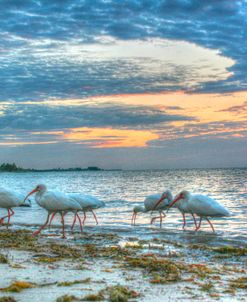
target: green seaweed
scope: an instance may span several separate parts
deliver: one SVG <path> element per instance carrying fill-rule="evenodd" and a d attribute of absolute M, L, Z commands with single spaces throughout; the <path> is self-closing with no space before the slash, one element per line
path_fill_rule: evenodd
<path fill-rule="evenodd" d="M 8 259 L 5 255 L 1 254 L 0 255 L 0 263 L 3 264 L 7 264 L 8 263 Z"/>
<path fill-rule="evenodd" d="M 13 297 L 7 296 L 3 296 L 5 297 L 0 297 L 0 302 L 17 302 Z"/>
<path fill-rule="evenodd" d="M 0 241 L 1 247 L 6 248 L 20 249 L 31 250 L 35 251 L 36 249 L 38 252 L 37 245 L 37 238 L 36 238 L 32 236 L 30 231 L 24 230 L 17 230 L 13 231 L 7 230 L 2 230 L 0 233 Z"/>
<path fill-rule="evenodd" d="M 58 281 L 57 286 L 69 286 L 77 284 L 86 284 L 91 282 L 91 278 L 85 278 L 87 279 L 79 280 L 69 281 L 59 282 Z"/>
<path fill-rule="evenodd" d="M 105 257 L 119 260 L 124 259 L 125 256 L 135 254 L 135 251 L 131 249 L 125 248 L 123 248 L 119 246 L 106 246 L 108 247 L 97 246 L 93 244 L 86 244 L 85 246 L 84 244 L 85 254 L 91 257 Z"/>
<path fill-rule="evenodd" d="M 247 277 L 241 277 L 230 281 L 230 287 L 233 288 L 243 289 L 247 289 Z"/>
<path fill-rule="evenodd" d="M 104 297 L 101 291 L 99 293 L 95 294 L 89 294 L 83 297 L 82 300 L 83 301 L 100 301 L 104 300 Z"/>
<path fill-rule="evenodd" d="M 152 278 L 151 282 L 154 283 L 159 283 L 158 279 L 162 283 L 172 282 L 181 280 L 181 269 L 180 265 L 170 260 L 164 259 L 158 259 L 154 257 L 148 257 L 142 256 L 140 257 L 126 257 L 126 260 L 129 266 L 139 268 L 143 268 L 146 272 L 150 274 Z M 159 274 L 156 273 L 158 272 Z"/>
<path fill-rule="evenodd" d="M 53 263 L 58 261 L 62 259 L 61 257 L 40 257 L 33 259 L 37 262 L 44 263 Z"/>
<path fill-rule="evenodd" d="M 227 246 L 223 246 L 225 247 L 220 247 L 212 248 L 212 252 L 213 251 L 217 253 L 225 254 L 229 254 L 239 256 L 243 256 L 247 255 L 247 248 L 239 247 Z"/>
<path fill-rule="evenodd" d="M 126 286 L 116 285 L 117 286 L 112 286 L 107 288 L 106 291 L 108 292 L 109 296 L 109 301 L 112 302 L 126 302 L 131 298 L 135 298 L 139 296 L 140 294 L 136 292 L 131 290 L 127 287 Z"/>
<path fill-rule="evenodd" d="M 214 272 L 213 270 L 204 264 L 189 264 L 188 267 L 188 272 L 193 273 L 200 277 L 200 278 L 204 278 L 207 277 L 208 274 L 213 274 Z"/>
<path fill-rule="evenodd" d="M 72 295 L 64 295 L 62 296 L 57 298 L 56 301 L 57 302 L 69 302 L 78 301 L 79 299 Z"/>
<path fill-rule="evenodd" d="M 200 288 L 201 290 L 206 292 L 210 292 L 214 287 L 213 283 L 212 282 L 208 282 L 203 284 L 200 286 Z"/>

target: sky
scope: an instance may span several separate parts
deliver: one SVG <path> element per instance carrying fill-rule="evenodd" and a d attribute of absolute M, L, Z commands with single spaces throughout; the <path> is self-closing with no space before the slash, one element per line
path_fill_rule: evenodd
<path fill-rule="evenodd" d="M 104 168 L 137 169 L 247 167 L 247 1 L 227 0 L 93 0 L 0 0 L 0 162 L 13 162 L 25 168 L 57 168 L 97 166 Z"/>

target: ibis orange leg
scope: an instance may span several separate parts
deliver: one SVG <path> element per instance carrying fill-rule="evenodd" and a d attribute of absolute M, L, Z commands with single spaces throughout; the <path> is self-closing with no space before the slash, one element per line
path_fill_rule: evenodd
<path fill-rule="evenodd" d="M 75 226 L 77 215 L 79 214 L 75 213 L 74 216 L 74 218 L 71 228 L 72 231 L 74 228 L 74 224 Z"/>
<path fill-rule="evenodd" d="M 78 218 L 80 226 L 81 234 L 83 230 L 82 222 L 80 217 L 78 213 L 78 211 L 77 211 L 74 216 L 74 220 L 71 228 L 73 230 L 77 217 Z"/>
<path fill-rule="evenodd" d="M 87 217 L 86 212 L 82 212 L 84 213 L 84 215 L 82 223 L 84 225 Z"/>
<path fill-rule="evenodd" d="M 51 217 L 50 221 L 48 225 L 49 230 L 51 226 L 51 224 L 54 218 L 57 213 L 58 212 L 54 212 Z"/>
<path fill-rule="evenodd" d="M 92 212 L 97 225 L 98 225 L 98 222 L 97 217 L 93 210 L 90 211 Z"/>
<path fill-rule="evenodd" d="M 159 218 L 160 220 L 160 229 L 162 226 L 163 218 L 167 217 L 166 216 L 163 211 L 160 211 L 160 215 L 152 218 L 150 223 L 153 224 L 154 221 Z"/>
<path fill-rule="evenodd" d="M 36 231 L 32 233 L 34 234 L 31 235 L 35 236 L 39 234 L 46 226 L 49 222 L 50 216 L 52 214 L 48 213 L 46 222 Z"/>
<path fill-rule="evenodd" d="M 192 215 L 194 222 L 196 228 L 197 228 L 197 224 L 196 219 L 193 213 Z"/>
<path fill-rule="evenodd" d="M 65 230 L 64 215 L 66 215 L 62 212 L 61 211 L 61 215 L 62 229 L 62 234 L 63 234 L 62 238 L 66 238 L 65 234 Z"/>
<path fill-rule="evenodd" d="M 185 215 L 186 214 L 182 213 L 183 219 L 183 224 L 182 228 L 184 231 L 186 224 L 186 222 Z"/>
<path fill-rule="evenodd" d="M 200 217 L 199 223 L 196 228 L 195 231 L 198 231 L 200 229 L 202 220 L 202 217 Z"/>
<path fill-rule="evenodd" d="M 213 232 L 215 232 L 215 230 L 213 226 L 213 225 L 208 218 L 205 218 L 211 227 Z"/>

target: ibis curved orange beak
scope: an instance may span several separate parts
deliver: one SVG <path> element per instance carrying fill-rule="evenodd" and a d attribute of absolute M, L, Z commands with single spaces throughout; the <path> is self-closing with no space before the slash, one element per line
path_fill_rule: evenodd
<path fill-rule="evenodd" d="M 168 207 L 167 212 L 168 212 L 171 207 L 178 201 L 183 198 L 181 194 L 179 194 L 172 202 Z"/>
<path fill-rule="evenodd" d="M 162 195 L 160 199 L 157 201 L 156 205 L 155 205 L 153 210 L 155 210 L 158 206 L 166 197 L 165 193 L 164 195 Z"/>
<path fill-rule="evenodd" d="M 24 204 L 26 200 L 30 195 L 31 195 L 38 191 L 36 187 L 34 190 L 33 190 L 29 193 L 28 193 L 23 202 Z"/>

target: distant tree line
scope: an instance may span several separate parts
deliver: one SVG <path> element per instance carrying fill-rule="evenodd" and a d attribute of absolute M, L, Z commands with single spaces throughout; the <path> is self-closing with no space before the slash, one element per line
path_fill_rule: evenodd
<path fill-rule="evenodd" d="M 4 163 L 0 165 L 0 171 L 5 172 L 15 172 L 22 171 L 25 170 L 19 167 L 14 163 L 10 164 L 11 163 Z"/>
<path fill-rule="evenodd" d="M 32 172 L 30 171 L 37 172 L 52 172 L 75 171 L 103 171 L 105 170 L 95 166 L 91 166 L 86 168 L 74 167 L 76 168 L 62 168 L 46 169 L 42 170 L 34 169 L 26 169 L 19 167 L 14 163 L 10 164 L 11 163 L 4 163 L 0 165 L 0 172 Z M 116 170 L 118 170 L 117 168 Z"/>

